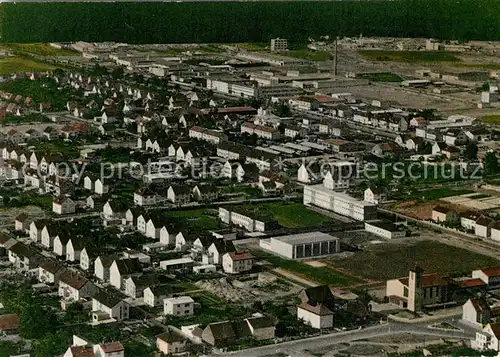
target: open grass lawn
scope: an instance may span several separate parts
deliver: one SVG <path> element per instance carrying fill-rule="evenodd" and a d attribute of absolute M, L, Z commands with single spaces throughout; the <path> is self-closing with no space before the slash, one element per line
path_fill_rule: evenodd
<path fill-rule="evenodd" d="M 363 50 L 358 52 L 365 58 L 374 61 L 382 61 L 405 62 L 461 62 L 454 52 L 424 51 L 401 51 Z"/>
<path fill-rule="evenodd" d="M 393 73 L 389 72 L 380 72 L 378 73 L 363 73 L 356 76 L 360 78 L 369 80 L 373 82 L 399 82 L 403 81 L 403 78 Z"/>
<path fill-rule="evenodd" d="M 0 46 L 0 48 L 3 48 L 14 51 L 15 53 L 26 54 L 32 54 L 40 56 L 73 56 L 78 55 L 78 52 L 66 49 L 58 49 L 47 44 L 41 43 L 12 43 L 10 44 L 4 44 Z"/>
<path fill-rule="evenodd" d="M 490 124 L 500 125 L 500 115 L 487 115 L 482 117 L 481 116 L 481 120 L 485 123 Z"/>
<path fill-rule="evenodd" d="M 22 72 L 42 72 L 55 69 L 55 67 L 51 65 L 22 57 L 17 56 L 0 58 L 0 75 L 8 75 L 13 73 Z"/>
<path fill-rule="evenodd" d="M 314 267 L 299 261 L 285 259 L 261 250 L 252 250 L 252 254 L 256 256 L 257 258 L 266 260 L 275 266 L 294 273 L 297 275 L 320 284 L 326 284 L 336 286 L 345 286 L 362 283 L 363 280 L 344 274 L 339 271 L 326 267 Z"/>
<path fill-rule="evenodd" d="M 271 203 L 266 203 L 242 206 L 244 208 L 251 210 L 257 210 L 262 214 L 273 218 L 278 221 L 281 226 L 288 228 L 294 228 L 327 225 L 333 225 L 339 222 L 329 217 L 311 210 L 301 203 L 291 202 L 273 202 Z"/>
<path fill-rule="evenodd" d="M 194 232 L 200 232 L 212 230 L 218 230 L 223 228 L 223 224 L 218 218 L 215 212 L 210 210 L 204 209 L 196 209 L 192 210 L 165 211 L 165 216 L 171 218 L 175 221 L 177 221 L 178 225 L 184 225 L 187 230 Z"/>
<path fill-rule="evenodd" d="M 333 59 L 332 53 L 325 51 L 314 51 L 307 49 L 302 49 L 300 50 L 294 50 L 279 52 L 279 55 L 285 56 L 312 61 L 325 61 Z"/>
<path fill-rule="evenodd" d="M 472 270 L 483 267 L 500 265 L 498 260 L 459 248 L 428 240 L 409 245 L 397 244 L 379 244 L 373 245 L 364 250 L 344 259 L 332 261 L 333 265 L 347 271 L 356 276 L 367 279 L 384 280 L 407 276 L 410 269 L 417 263 L 423 268 L 426 273 L 457 274 L 465 274 L 469 275 Z"/>

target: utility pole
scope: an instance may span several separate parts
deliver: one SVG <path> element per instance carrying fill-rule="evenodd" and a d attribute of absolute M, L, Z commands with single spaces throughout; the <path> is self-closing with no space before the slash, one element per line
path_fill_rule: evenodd
<path fill-rule="evenodd" d="M 336 77 L 338 73 L 338 41 L 339 37 L 337 36 L 334 41 L 334 60 L 333 67 L 334 77 Z"/>

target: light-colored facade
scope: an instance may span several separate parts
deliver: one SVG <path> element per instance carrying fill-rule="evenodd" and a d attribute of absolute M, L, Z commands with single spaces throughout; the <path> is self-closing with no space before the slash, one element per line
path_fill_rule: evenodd
<path fill-rule="evenodd" d="M 304 186 L 304 194 L 303 201 L 305 205 L 310 205 L 315 206 L 332 211 L 339 214 L 361 221 L 366 220 L 372 220 L 377 218 L 377 205 L 364 201 L 358 200 L 344 193 L 336 192 L 325 187 L 321 184 Z"/>
<path fill-rule="evenodd" d="M 365 230 L 376 235 L 386 239 L 393 239 L 404 238 L 406 235 L 406 231 L 401 229 L 395 225 L 389 222 L 375 221 L 365 222 Z"/>
<path fill-rule="evenodd" d="M 324 256 L 337 253 L 340 251 L 340 240 L 337 238 L 328 234 L 320 232 L 310 232 L 308 233 L 269 238 L 269 239 L 260 239 L 260 247 L 262 248 L 289 259 L 299 259 Z"/>
<path fill-rule="evenodd" d="M 297 309 L 297 318 L 304 321 L 305 324 L 309 325 L 314 328 L 318 329 L 327 328 L 331 328 L 333 325 L 333 317 L 334 317 L 333 313 L 325 307 L 320 308 L 316 309 L 310 309 L 305 306 L 299 306 Z"/>
<path fill-rule="evenodd" d="M 194 315 L 194 301 L 191 297 L 187 296 L 179 296 L 181 297 L 168 298 L 164 299 L 164 315 L 185 316 Z"/>
<path fill-rule="evenodd" d="M 247 253 L 242 253 L 230 252 L 226 253 L 222 256 L 222 264 L 224 272 L 230 274 L 236 274 L 249 271 L 253 268 L 253 257 Z"/>

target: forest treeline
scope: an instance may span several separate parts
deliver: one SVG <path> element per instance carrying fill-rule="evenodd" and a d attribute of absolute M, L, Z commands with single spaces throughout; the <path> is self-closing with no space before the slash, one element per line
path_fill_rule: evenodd
<path fill-rule="evenodd" d="M 131 2 L 6 3 L 0 4 L 0 20 L 1 42 L 99 41 L 113 41 L 133 43 L 181 43 L 262 42 L 274 37 L 284 37 L 294 41 L 304 41 L 308 38 L 324 35 L 357 36 L 361 33 L 365 36 L 432 37 L 440 39 L 477 40 L 497 40 L 500 35 L 500 0 L 396 0 L 346 1 L 291 1 L 275 2 L 265 1 L 243 2 L 187 2 L 183 3 Z"/>

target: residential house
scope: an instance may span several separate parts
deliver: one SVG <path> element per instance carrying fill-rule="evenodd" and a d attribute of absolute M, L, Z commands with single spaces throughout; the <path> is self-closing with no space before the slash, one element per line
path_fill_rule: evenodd
<path fill-rule="evenodd" d="M 460 217 L 456 211 L 448 207 L 439 205 L 433 208 L 432 213 L 432 220 L 436 222 L 444 222 L 452 224 L 459 224 L 460 222 Z"/>
<path fill-rule="evenodd" d="M 80 238 L 70 238 L 66 246 L 66 260 L 72 262 L 81 260 L 80 259 L 80 255 L 82 250 L 83 250 L 85 242 Z"/>
<path fill-rule="evenodd" d="M 159 352 L 165 355 L 171 355 L 184 352 L 186 348 L 186 346 L 189 341 L 184 335 L 175 331 L 171 329 L 168 330 L 156 336 L 156 345 Z"/>
<path fill-rule="evenodd" d="M 80 299 L 92 297 L 97 291 L 97 287 L 90 281 L 82 275 L 75 271 L 70 269 L 66 269 L 60 276 L 58 294 L 60 296 L 67 301 L 79 301 Z"/>
<path fill-rule="evenodd" d="M 39 282 L 47 284 L 58 284 L 60 277 L 65 271 L 66 269 L 63 264 L 55 260 L 49 259 L 44 259 L 40 264 L 39 269 L 39 273 L 38 278 Z"/>
<path fill-rule="evenodd" d="M 70 237 L 68 233 L 66 232 L 61 232 L 56 235 L 53 239 L 53 251 L 56 255 L 61 257 L 66 258 L 67 252 L 67 245 L 69 241 Z"/>
<path fill-rule="evenodd" d="M 155 191 L 151 186 L 147 186 L 140 189 L 135 192 L 134 193 L 134 204 L 140 206 L 148 206 L 157 204 L 156 200 L 156 196 L 157 196 Z"/>
<path fill-rule="evenodd" d="M 159 306 L 163 304 L 164 299 L 172 295 L 172 288 L 168 285 L 154 285 L 144 289 L 143 294 L 143 300 L 148 306 L 153 307 Z"/>
<path fill-rule="evenodd" d="M 191 297 L 187 296 L 180 296 L 178 297 L 166 298 L 163 300 L 164 306 L 164 315 L 183 316 L 189 316 L 194 314 L 194 301 Z"/>
<path fill-rule="evenodd" d="M 485 325 L 489 323 L 491 318 L 491 309 L 487 302 L 484 298 L 478 298 L 474 299 L 469 299 L 462 307 L 462 320 L 473 326 L 481 328 Z"/>
<path fill-rule="evenodd" d="M 97 252 L 89 247 L 85 247 L 81 250 L 80 255 L 80 268 L 85 271 L 92 271 L 94 267 L 94 263 L 95 259 L 97 256 Z"/>
<path fill-rule="evenodd" d="M 364 192 L 364 201 L 374 204 L 378 205 L 379 204 L 384 200 L 386 199 L 386 196 L 382 189 L 374 187 L 368 187 Z"/>
<path fill-rule="evenodd" d="M 4 315 L 0 315 L 0 334 L 4 336 L 7 335 L 11 335 L 18 334 L 20 325 L 19 322 L 19 318 L 17 314 L 8 314 Z"/>
<path fill-rule="evenodd" d="M 496 289 L 500 287 L 500 267 L 490 267 L 486 268 L 480 269 L 472 271 L 472 277 L 475 278 L 480 279 L 486 284 L 487 284 L 488 289 Z"/>
<path fill-rule="evenodd" d="M 53 202 L 53 212 L 60 215 L 67 214 L 75 213 L 76 209 L 76 203 L 70 198 L 64 195 L 55 198 Z"/>
<path fill-rule="evenodd" d="M 476 332 L 475 340 L 471 340 L 471 347 L 475 349 L 482 350 L 490 350 L 500 352 L 500 323 L 493 323 L 491 324 L 487 324 L 480 332 Z"/>
<path fill-rule="evenodd" d="M 94 264 L 94 274 L 99 280 L 104 281 L 109 281 L 110 279 L 110 268 L 113 263 L 117 258 L 118 257 L 114 254 L 109 254 L 111 255 L 101 255 L 96 258 Z"/>
<path fill-rule="evenodd" d="M 190 186 L 184 185 L 178 185 L 176 186 L 171 186 L 168 188 L 167 195 L 167 199 L 171 202 L 178 204 L 184 204 L 190 202 L 191 199 L 192 189 Z"/>
<path fill-rule="evenodd" d="M 43 257 L 30 247 L 22 243 L 18 242 L 9 248 L 8 257 L 9 261 L 13 264 L 15 268 L 21 271 L 25 271 L 29 272 L 35 270 L 35 274 L 38 273 L 38 269 L 40 261 L 41 261 Z"/>
<path fill-rule="evenodd" d="M 96 323 L 102 320 L 114 319 L 116 321 L 120 321 L 129 319 L 129 304 L 127 303 L 115 294 L 110 291 L 102 289 L 92 298 L 92 322 Z"/>
<path fill-rule="evenodd" d="M 227 252 L 222 257 L 222 265 L 224 272 L 231 274 L 236 274 L 252 270 L 253 264 L 253 257 L 250 253 Z"/>
<path fill-rule="evenodd" d="M 335 305 L 335 301 L 332 292 L 328 286 L 318 286 L 316 287 L 306 289 L 300 293 L 301 303 L 297 309 L 297 318 L 303 320 L 305 324 L 307 324 L 314 328 L 320 329 L 325 328 L 331 328 L 333 325 L 333 320 Z"/>
<path fill-rule="evenodd" d="M 209 185 L 196 185 L 193 189 L 192 193 L 194 201 L 210 201 L 214 200 L 218 198 L 218 190 L 216 187 Z"/>
<path fill-rule="evenodd" d="M 116 260 L 111 264 L 110 269 L 110 284 L 119 290 L 124 288 L 124 281 L 129 277 L 136 275 L 141 275 L 142 269 L 139 259 L 135 258 L 133 259 L 128 259 Z"/>
<path fill-rule="evenodd" d="M 29 230 L 29 223 L 28 216 L 23 212 L 24 213 L 20 213 L 15 219 L 15 230 L 21 232 L 27 232 L 25 231 Z"/>

